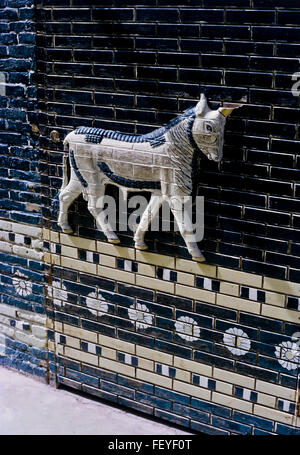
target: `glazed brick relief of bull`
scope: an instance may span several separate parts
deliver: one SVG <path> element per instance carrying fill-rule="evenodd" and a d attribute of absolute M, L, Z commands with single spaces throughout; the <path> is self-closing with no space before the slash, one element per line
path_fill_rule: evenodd
<path fill-rule="evenodd" d="M 294 334 L 299 331 L 300 288 L 299 255 L 299 100 L 291 94 L 292 73 L 299 71 L 299 3 L 294 1 L 268 0 L 189 0 L 188 6 L 177 1 L 153 0 L 135 5 L 128 0 L 102 1 L 91 7 L 81 0 L 46 0 L 35 5 L 35 26 L 31 1 L 1 0 L 0 51 L 5 57 L 6 97 L 1 97 L 1 119 L 0 322 L 0 363 L 188 428 L 197 433 L 226 434 L 299 434 L 299 353 Z M 208 262 L 201 264 L 193 262 L 179 233 L 147 232 L 146 241 L 150 252 L 135 251 L 132 232 L 118 232 L 122 246 L 111 245 L 97 228 L 82 197 L 76 200 L 69 211 L 73 235 L 63 234 L 57 224 L 57 214 L 51 205 L 62 186 L 63 138 L 77 126 L 109 129 L 127 134 L 145 134 L 163 125 L 197 103 L 201 92 L 205 92 L 212 109 L 217 109 L 225 102 L 244 103 L 226 122 L 223 162 L 218 164 L 201 157 L 197 194 L 205 196 L 205 237 L 200 246 Z M 50 141 L 50 132 L 55 129 L 60 134 L 60 143 Z M 33 77 L 38 91 L 38 119 L 34 112 L 36 99 Z M 34 75 L 35 40 L 37 70 Z M 107 191 L 114 196 L 115 191 L 112 185 Z"/>

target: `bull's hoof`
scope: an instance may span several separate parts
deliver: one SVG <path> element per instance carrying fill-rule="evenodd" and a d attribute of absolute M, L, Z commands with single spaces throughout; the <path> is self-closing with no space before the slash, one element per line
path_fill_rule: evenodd
<path fill-rule="evenodd" d="M 197 262 L 205 262 L 206 260 L 204 256 L 201 256 L 197 257 L 193 256 L 192 259 Z"/>
<path fill-rule="evenodd" d="M 68 225 L 62 225 L 58 223 L 58 226 L 60 226 L 62 230 L 63 233 L 67 234 L 71 234 L 73 233 L 73 229 Z"/>
<path fill-rule="evenodd" d="M 148 246 L 144 243 L 142 244 L 135 244 L 135 248 L 139 250 L 147 250 L 148 248 Z"/>
<path fill-rule="evenodd" d="M 72 234 L 73 232 L 74 231 L 70 228 L 71 229 L 62 229 L 62 232 L 66 234 Z"/>
<path fill-rule="evenodd" d="M 120 243 L 120 239 L 116 238 L 117 239 L 112 238 L 111 239 L 107 239 L 109 243 L 115 244 L 119 244 Z"/>

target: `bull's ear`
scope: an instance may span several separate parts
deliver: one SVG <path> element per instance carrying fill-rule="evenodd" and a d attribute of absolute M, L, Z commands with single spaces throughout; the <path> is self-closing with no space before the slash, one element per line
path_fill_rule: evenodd
<path fill-rule="evenodd" d="M 200 100 L 197 104 L 195 108 L 196 117 L 197 116 L 204 116 L 205 114 L 209 109 L 207 102 L 207 101 L 206 97 L 204 93 L 202 93 L 200 99 Z"/>
<path fill-rule="evenodd" d="M 221 106 L 218 110 L 224 117 L 228 117 L 233 111 L 234 110 L 243 106 L 243 104 L 227 104 L 222 107 Z"/>

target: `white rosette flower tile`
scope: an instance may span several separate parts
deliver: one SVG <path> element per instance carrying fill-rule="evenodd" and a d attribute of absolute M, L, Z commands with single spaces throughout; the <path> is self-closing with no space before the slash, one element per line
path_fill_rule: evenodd
<path fill-rule="evenodd" d="M 133 324 L 136 323 L 136 327 L 139 329 L 147 329 L 149 325 L 153 324 L 153 320 L 154 316 L 149 312 L 149 310 L 146 305 L 138 303 L 137 303 L 135 308 L 133 304 L 128 310 L 128 314 Z"/>
<path fill-rule="evenodd" d="M 108 313 L 108 309 L 109 309 L 106 299 L 104 298 L 100 292 L 98 292 L 98 297 L 99 311 L 101 311 L 103 313 Z"/>
<path fill-rule="evenodd" d="M 300 365 L 300 348 L 298 344 L 290 341 L 285 341 L 278 345 L 275 349 L 275 354 L 278 359 L 279 364 L 284 368 L 288 370 L 292 370 L 297 369 Z"/>
<path fill-rule="evenodd" d="M 68 300 L 68 293 L 67 289 L 64 284 L 61 287 L 60 280 L 53 280 L 52 285 L 47 286 L 48 292 L 48 296 L 52 298 L 53 300 L 53 304 L 54 304 L 61 307 L 63 304 L 63 302 L 67 302 Z"/>
<path fill-rule="evenodd" d="M 195 320 L 189 317 L 185 316 L 180 316 L 177 320 L 175 324 L 175 329 L 179 336 L 187 341 L 191 342 L 197 340 L 200 336 L 200 329 Z"/>
<path fill-rule="evenodd" d="M 32 283 L 28 280 L 26 276 L 21 273 L 22 272 L 17 271 L 15 275 L 17 275 L 16 276 L 12 278 L 13 285 L 17 294 L 23 297 L 26 297 L 32 294 Z"/>
<path fill-rule="evenodd" d="M 108 313 L 108 305 L 104 298 L 99 291 L 97 296 L 96 292 L 92 292 L 90 293 L 89 293 L 85 300 L 86 302 L 86 306 L 93 309 L 98 311 L 98 316 L 102 316 Z"/>
<path fill-rule="evenodd" d="M 235 327 L 227 329 L 225 333 L 223 338 L 223 342 L 228 350 L 233 354 L 239 356 L 246 355 L 249 350 L 251 346 L 251 342 L 248 336 L 245 332 L 240 329 Z"/>

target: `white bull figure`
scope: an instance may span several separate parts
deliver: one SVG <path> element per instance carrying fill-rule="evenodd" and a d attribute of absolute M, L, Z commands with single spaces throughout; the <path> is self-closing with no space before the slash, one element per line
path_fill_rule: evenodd
<path fill-rule="evenodd" d="M 151 197 L 148 205 L 142 216 L 134 236 L 135 248 L 142 250 L 148 249 L 144 239 L 145 233 L 158 211 L 164 200 L 168 202 L 182 236 L 193 259 L 199 262 L 206 261 L 190 231 L 191 222 L 183 222 L 182 212 L 184 198 L 190 195 L 192 190 L 192 174 L 198 157 L 201 152 L 209 159 L 218 162 L 222 159 L 224 131 L 226 118 L 238 105 L 228 105 L 212 111 L 208 106 L 204 93 L 195 107 L 189 109 L 173 120 L 166 126 L 140 136 L 128 135 L 98 128 L 80 127 L 67 135 L 64 141 L 65 149 L 69 151 L 69 159 L 71 172 L 69 180 L 66 164 L 63 171 L 63 183 L 59 196 L 59 211 L 58 224 L 64 233 L 73 233 L 68 221 L 68 208 L 81 193 L 88 202 L 88 209 L 96 220 L 98 229 L 102 230 L 110 243 L 120 243 L 120 241 L 108 222 L 104 223 L 101 216 L 106 184 L 113 183 L 124 189 L 131 191 L 151 191 Z"/>

